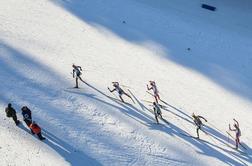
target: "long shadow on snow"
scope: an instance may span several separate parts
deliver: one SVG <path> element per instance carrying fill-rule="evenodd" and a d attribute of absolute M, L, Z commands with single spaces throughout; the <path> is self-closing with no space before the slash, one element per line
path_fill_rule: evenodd
<path fill-rule="evenodd" d="M 137 109 L 133 106 L 129 104 L 124 104 L 120 101 L 114 98 L 108 96 L 102 92 L 101 93 L 105 95 L 109 99 L 118 104 L 119 105 L 115 105 L 105 101 L 101 99 L 100 99 L 94 95 L 76 91 L 66 90 L 67 92 L 72 93 L 79 95 L 83 95 L 87 97 L 95 100 L 101 103 L 111 107 L 115 108 L 119 110 L 126 115 L 140 123 L 146 126 L 149 126 L 153 121 L 154 120 L 153 117 L 151 117 L 141 112 L 137 111 Z M 89 86 L 98 91 L 98 92 L 100 91 L 89 84 Z M 147 122 L 147 124 L 145 123 L 143 122 Z"/>
<path fill-rule="evenodd" d="M 240 153 L 238 153 L 219 147 L 221 146 L 216 145 L 216 143 L 214 140 L 214 144 L 201 140 L 194 139 L 197 141 L 203 142 L 208 147 L 203 147 L 207 149 L 211 146 L 228 153 L 238 160 L 240 165 L 248 165 L 242 161 L 242 159 L 251 162 L 251 156 L 247 154 L 240 155 Z M 162 126 L 155 125 L 151 126 L 153 129 L 157 130 L 161 130 L 167 133 L 167 131 L 170 135 L 177 136 L 181 138 L 182 138 L 182 134 L 186 134 L 189 136 L 190 134 L 184 130 L 180 128 L 179 128 L 173 124 L 169 123 L 169 128 Z M 220 132 L 208 126 L 206 126 L 206 128 L 207 132 L 211 134 L 212 137 L 216 139 L 220 142 L 224 144 L 227 144 L 225 140 L 229 139 L 228 138 Z M 164 101 L 162 102 L 166 104 L 166 105 L 172 108 L 186 116 L 186 118 L 179 115 L 166 108 L 162 108 L 170 112 L 174 115 L 189 123 L 195 127 L 194 123 L 191 121 L 191 117 L 182 111 Z M 210 155 L 217 158 L 219 157 L 220 161 L 221 160 L 223 156 L 225 160 L 226 161 L 232 165 L 233 164 L 237 164 L 231 158 L 223 154 L 220 157 L 219 154 L 215 154 L 217 155 Z M 140 106 L 142 110 L 143 111 L 147 110 L 151 112 L 145 105 L 141 103 L 139 99 L 129 90 L 131 94 Z M 204 152 L 199 152 L 202 154 L 209 155 L 209 150 L 207 154 L 206 151 L 205 152 L 201 149 L 203 148 L 201 145 L 200 149 Z M 216 150 L 211 147 L 211 151 L 213 151 L 213 153 L 220 152 Z M 196 141 L 187 141 L 195 145 Z M 248 149 L 248 154 L 249 154 L 250 150 L 249 146 Z M 188 118 L 189 116 L 190 120 Z"/>
<path fill-rule="evenodd" d="M 243 52 L 235 53 L 235 49 L 239 49 L 239 43 L 226 47 L 226 51 L 222 50 L 218 52 L 214 48 L 222 44 L 221 41 L 224 39 L 218 39 L 218 34 L 213 29 L 211 32 L 205 31 L 202 36 L 199 36 L 199 29 L 196 28 L 203 26 L 197 21 L 192 24 L 187 24 L 182 21 L 183 26 L 178 27 L 177 22 L 185 19 L 176 16 L 176 13 L 168 12 L 175 10 L 171 8 L 167 11 L 158 12 L 164 17 L 158 19 L 150 10 L 144 11 L 139 10 L 139 8 L 144 6 L 139 2 L 127 1 L 122 0 L 116 1 L 110 1 L 106 2 L 99 0 L 89 0 L 91 1 L 75 0 L 68 1 L 60 0 L 50 0 L 55 4 L 63 8 L 79 18 L 83 21 L 97 27 L 104 27 L 126 40 L 130 42 L 142 44 L 140 43 L 151 42 L 156 43 L 162 47 L 166 53 L 166 58 L 174 61 L 174 62 L 201 73 L 223 87 L 251 100 L 252 98 L 252 87 L 250 86 L 252 83 L 252 77 L 243 77 L 252 75 L 249 64 L 248 62 L 252 62 L 251 58 L 247 56 L 248 52 Z M 200 40 L 203 45 L 202 48 L 198 46 L 197 38 L 205 37 L 205 40 Z M 185 30 L 189 28 L 186 26 L 191 26 L 192 31 L 191 34 L 185 34 Z M 193 51 L 192 53 L 185 52 L 187 47 L 191 47 Z M 213 37 L 215 36 L 214 43 L 207 42 L 209 38 Z M 180 33 L 173 33 L 174 25 Z M 245 43 L 241 46 L 247 46 L 248 42 L 244 41 L 239 41 Z M 241 50 L 247 50 L 251 47 L 249 46 Z M 224 77 L 219 73 L 227 73 Z M 151 4 L 146 3 L 143 5 L 148 5 L 152 8 Z M 163 0 L 162 4 L 168 3 Z M 165 23 L 164 25 L 160 25 L 160 22 Z M 195 21 L 193 19 L 187 18 L 191 21 Z M 207 29 L 202 27 L 201 31 Z M 168 52 L 172 52 L 173 53 L 168 55 Z M 125 20 L 126 24 L 121 22 Z M 233 51 L 229 51 L 231 47 Z M 229 39 L 235 42 L 232 38 Z M 220 41 L 220 44 L 215 43 Z M 152 11 L 157 11 L 153 9 Z"/>
<path fill-rule="evenodd" d="M 208 124 L 204 124 L 204 126 L 203 130 L 207 132 L 211 138 L 211 140 L 215 143 L 215 147 L 219 147 L 218 148 L 229 153 L 236 158 L 240 160 L 241 159 L 243 159 L 249 162 L 251 162 L 252 160 L 252 156 L 248 154 L 251 154 L 251 148 L 247 145 L 245 143 L 241 143 L 246 147 L 247 150 L 245 150 L 248 155 L 243 156 L 238 153 L 232 152 L 217 146 L 216 146 L 216 142 L 217 144 L 221 143 L 222 144 L 231 147 L 229 146 L 235 145 L 235 141 L 231 138 L 224 132 L 219 129 L 211 123 L 209 122 L 206 123 Z M 165 101 L 162 101 L 164 104 L 170 107 L 181 114 L 185 116 L 185 117 L 182 116 L 174 112 L 170 109 L 166 108 L 161 108 L 164 110 L 168 111 L 179 118 L 191 124 L 194 129 L 195 127 L 195 125 L 190 116 L 181 110 L 171 105 Z M 245 149 L 241 147 L 240 147 L 243 151 Z M 218 143 L 216 141 L 217 139 Z M 229 144 L 231 143 L 232 145 Z M 195 130 L 196 132 L 196 129 Z"/>
<path fill-rule="evenodd" d="M 49 115 L 51 112 L 46 110 L 53 110 L 60 113 L 61 111 L 56 107 L 49 103 L 44 103 L 43 106 L 41 104 L 42 98 L 39 96 L 34 99 L 33 95 L 31 98 L 26 96 L 30 89 L 24 89 L 27 87 L 33 87 L 37 92 L 42 94 L 46 93 L 45 95 L 49 97 L 55 97 L 55 90 L 40 83 L 30 79 L 25 75 L 20 72 L 13 72 L 19 69 L 15 66 L 11 66 L 6 63 L 3 58 L 0 62 L 2 66 L 1 74 L 9 74 L 10 80 L 6 80 L 2 86 L 5 86 L 6 88 L 2 94 L 1 100 L 4 102 L 11 100 L 6 94 L 10 93 L 10 91 L 14 93 L 16 89 L 17 90 L 22 89 L 23 94 L 19 94 L 21 99 L 14 99 L 17 100 L 22 100 L 27 103 L 40 103 L 41 109 L 46 111 Z M 6 49 L 12 59 L 18 62 L 24 63 L 31 64 L 31 68 L 36 68 L 36 69 L 41 67 L 44 71 L 43 72 L 47 75 L 51 76 L 55 81 L 62 80 L 52 71 L 35 61 L 31 59 L 27 56 L 16 50 L 6 45 L 2 44 L 1 45 L 2 48 Z M 161 130 L 172 135 L 176 135 L 181 138 L 187 141 L 197 145 L 203 152 L 207 154 L 212 151 L 207 151 L 204 146 L 200 146 L 195 143 L 195 140 L 183 138 L 180 134 L 184 132 L 183 130 L 174 125 L 170 124 L 171 129 L 166 127 L 161 129 L 155 125 L 150 126 L 151 128 Z M 118 102 L 124 109 L 128 115 L 135 119 L 135 115 L 136 116 L 143 121 L 153 122 L 154 118 L 149 116 L 146 117 L 146 114 L 142 114 L 138 112 L 137 114 L 132 112 L 136 111 L 136 108 L 123 105 L 123 104 Z M 71 155 L 66 156 L 65 152 L 63 152 L 56 147 L 50 144 L 53 147 L 58 150 L 58 151 L 63 157 L 67 157 L 70 163 L 75 163 L 71 159 Z M 226 156 L 224 156 L 226 160 L 239 166 L 240 164 Z M 95 88 L 90 85 L 88 85 L 95 90 L 104 95 L 108 97 L 107 95 Z M 221 152 L 216 152 L 217 155 L 212 155 L 220 159 L 219 156 L 223 157 L 223 155 L 218 154 Z M 46 121 L 43 123 L 46 124 Z M 21 81 L 21 86 L 20 84 Z M 110 103 L 105 103 L 108 104 Z"/>
<path fill-rule="evenodd" d="M 211 140 L 215 144 L 209 143 L 209 144 L 217 148 L 230 154 L 240 161 L 242 163 L 245 165 L 246 165 L 241 159 L 251 162 L 252 160 L 252 159 L 251 155 L 249 155 L 251 151 L 250 147 L 243 143 L 244 146 L 246 146 L 247 150 L 245 150 L 246 152 L 248 155 L 240 155 L 240 153 L 237 153 L 217 146 L 217 144 L 222 144 L 229 147 L 235 144 L 234 140 L 230 139 L 229 136 L 225 135 L 224 132 L 221 131 L 210 123 L 211 122 L 206 122 L 208 123 L 204 125 L 203 130 L 207 132 L 209 135 L 209 137 L 212 137 Z M 196 128 L 195 126 L 194 122 L 192 122 L 192 118 L 190 116 L 183 112 L 183 115 L 185 115 L 191 119 L 186 118 L 175 113 L 169 109 L 165 108 L 162 108 L 167 111 L 168 111 L 179 118 L 191 124 L 194 129 L 195 127 Z M 179 112 L 182 113 L 182 111 L 172 106 L 166 102 L 164 103 Z M 196 129 L 194 130 L 196 133 Z M 243 148 L 242 148 L 241 146 L 242 150 L 244 150 Z M 229 144 L 231 143 L 232 145 Z M 203 132 L 202 134 L 204 134 Z M 216 142 L 217 141 L 219 142 Z"/>
<path fill-rule="evenodd" d="M 86 140 L 93 140 L 94 133 L 89 133 L 94 125 L 92 124 L 86 125 L 86 117 L 81 114 L 75 112 L 74 110 L 64 111 L 60 105 L 55 105 L 53 100 L 61 96 L 63 87 L 69 86 L 63 79 L 61 79 L 60 75 L 54 71 L 48 66 L 46 66 L 41 63 L 30 58 L 33 56 L 24 53 L 8 45 L 1 41 L 0 50 L 0 55 L 6 55 L 4 56 L 0 56 L 0 66 L 1 64 L 0 76 L 1 80 L 4 80 L 0 86 L 2 91 L 0 98 L 1 102 L 6 103 L 11 101 L 17 110 L 23 106 L 24 104 L 31 108 L 33 112 L 33 119 L 38 120 L 39 124 L 45 128 L 50 128 L 56 130 L 62 129 L 61 125 L 68 128 L 69 132 L 75 132 L 84 131 L 85 126 L 91 129 L 86 132 L 82 133 Z M 110 136 L 105 134 L 102 137 L 95 136 L 95 140 L 100 143 L 104 147 L 108 149 L 112 149 L 119 152 L 116 159 L 117 162 L 124 162 L 132 159 L 135 157 L 130 153 L 125 152 L 125 149 L 131 151 L 123 146 Z M 30 79 L 29 74 L 24 72 L 23 68 L 29 71 L 37 71 L 42 73 L 47 78 L 49 77 L 52 83 L 59 82 L 60 86 L 56 87 L 45 85 L 38 80 Z M 72 138 L 64 133 L 66 141 L 73 143 Z M 63 152 L 59 151 L 71 163 L 75 163 L 75 161 L 70 161 L 71 157 L 65 155 Z M 86 144 L 80 144 L 81 148 L 87 150 L 85 149 L 91 148 Z M 67 95 L 61 100 L 73 102 Z M 51 126 L 52 123 L 48 123 L 48 121 L 52 122 L 57 122 L 57 126 Z M 45 115 L 46 119 L 37 116 L 40 114 Z M 38 110 L 43 110 L 40 112 L 35 113 Z M 40 77 L 36 75 L 35 79 Z M 71 117 L 70 119 L 66 119 L 66 117 Z M 78 125 L 75 124 L 77 120 Z M 95 132 L 99 132 L 100 130 Z M 106 155 L 110 154 L 103 154 Z"/>
<path fill-rule="evenodd" d="M 45 76 L 49 77 L 51 81 L 59 82 L 63 85 L 65 83 L 63 79 L 56 73 L 48 67 L 32 59 L 27 55 L 24 54 L 1 41 L 0 48 L 0 55 L 4 53 L 4 56 L 0 56 L 0 63 L 1 67 L 0 74 L 0 79 L 3 80 L 0 85 L 1 89 L 0 99 L 2 103 L 7 104 L 8 102 L 12 102 L 17 111 L 17 115 L 19 116 L 19 109 L 16 108 L 21 108 L 23 103 L 29 106 L 32 105 L 36 105 L 36 107 L 44 111 L 43 113 L 47 114 L 55 120 L 65 124 L 64 118 L 56 117 L 52 113 L 64 116 L 65 114 L 62 115 L 62 111 L 51 103 L 45 102 L 44 103 L 45 97 L 52 99 L 57 97 L 57 88 L 51 87 L 43 84 L 43 83 L 29 78 L 29 73 L 22 72 L 22 68 L 26 67 L 30 70 L 39 72 Z M 91 158 L 82 152 L 78 150 L 75 154 L 73 147 L 49 132 L 45 130 L 46 135 L 49 139 L 44 142 L 56 151 L 70 163 L 73 165 L 78 165 L 80 161 L 83 164 L 87 163 L 91 163 L 94 165 L 101 165 L 96 160 Z M 47 120 L 36 117 L 36 112 L 30 107 L 33 112 L 33 119 L 39 119 L 39 124 L 42 126 L 49 126 Z M 19 127 L 29 133 L 31 132 L 22 124 Z M 16 65 L 10 64 L 12 63 Z"/>
<path fill-rule="evenodd" d="M 241 160 L 244 159 L 250 162 L 250 160 L 246 158 L 242 157 L 235 153 L 230 153 L 229 151 L 211 143 L 201 140 L 194 139 L 190 137 L 184 136 L 181 134 L 185 134 L 190 135 L 189 133 L 173 124 L 169 123 L 169 127 L 166 126 L 168 125 L 157 125 L 152 123 L 152 125 L 148 125 L 149 128 L 153 130 L 159 130 L 168 134 L 172 136 L 175 136 L 185 141 L 186 142 L 188 142 L 199 149 L 198 153 L 208 156 L 211 156 L 216 158 L 230 165 L 236 165 L 238 166 L 247 165 Z M 92 95 L 83 93 L 81 92 L 72 92 L 80 95 L 84 95 L 88 97 L 90 97 L 103 103 L 116 108 L 122 111 L 123 112 L 127 111 L 127 114 L 131 114 L 131 116 L 130 117 L 136 120 L 133 116 L 137 116 L 137 118 L 141 118 L 143 120 L 147 120 L 142 115 L 140 116 L 136 113 L 140 112 L 137 108 L 133 106 L 129 107 L 125 106 L 125 104 L 124 104 L 119 101 L 112 99 L 104 93 L 98 89 L 91 85 L 85 82 L 85 84 L 96 91 L 105 96 L 124 107 L 124 109 L 121 108 L 112 104 L 97 98 Z M 151 112 L 151 111 L 142 104 L 139 99 L 138 99 L 134 96 L 132 92 L 131 93 L 141 107 L 143 111 L 146 109 Z M 237 161 L 233 159 L 221 152 L 215 149 L 215 148 L 227 152 L 237 159 L 239 161 Z M 143 115 L 146 116 L 150 117 L 149 115 L 145 114 Z"/>
<path fill-rule="evenodd" d="M 67 143 L 53 134 L 47 130 L 46 129 L 42 129 L 43 136 L 46 137 L 46 140 L 42 141 L 46 144 L 51 148 L 53 149 L 59 154 L 67 160 L 71 165 L 76 166 L 84 163 L 90 165 L 95 166 L 99 166 L 101 165 L 99 162 L 83 153 L 84 152 L 79 151 L 72 146 Z M 29 130 L 21 123 L 18 127 L 22 129 L 28 133 L 31 134 L 30 130 Z M 38 139 L 36 135 L 32 135 L 35 137 Z"/>

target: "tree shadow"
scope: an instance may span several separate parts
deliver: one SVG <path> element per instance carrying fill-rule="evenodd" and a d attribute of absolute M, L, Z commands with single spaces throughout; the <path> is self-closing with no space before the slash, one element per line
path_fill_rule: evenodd
<path fill-rule="evenodd" d="M 167 4 L 171 3 L 164 0 L 157 2 L 137 1 L 139 2 L 129 1 L 125 2 L 123 1 L 109 2 L 105 3 L 100 0 L 87 1 L 77 0 L 66 1 L 62 0 L 50 0 L 56 5 L 61 7 L 76 16 L 83 21 L 97 28 L 103 27 L 124 39 L 130 42 L 142 45 L 147 42 L 152 42 L 159 46 L 163 49 L 164 55 L 160 55 L 178 64 L 202 74 L 224 88 L 250 100 L 252 99 L 252 77 L 245 77 L 252 75 L 252 71 L 249 65 L 252 60 L 248 55 L 252 53 L 250 39 L 243 38 L 238 40 L 233 40 L 234 35 L 231 30 L 229 35 L 224 35 L 227 29 L 217 28 L 210 24 L 212 28 L 206 28 L 204 25 L 207 19 L 202 19 L 202 22 L 192 18 L 184 13 L 170 8 Z M 158 6 L 167 6 L 168 10 L 161 11 L 152 9 L 158 4 L 164 4 Z M 240 3 L 240 7 L 247 8 L 247 3 Z M 252 36 L 251 30 L 246 34 Z M 205 14 L 204 17 L 208 18 L 210 15 Z M 252 24 L 246 21 L 244 24 Z M 190 47 L 191 51 L 185 50 Z M 190 34 L 187 33 L 190 28 Z"/>

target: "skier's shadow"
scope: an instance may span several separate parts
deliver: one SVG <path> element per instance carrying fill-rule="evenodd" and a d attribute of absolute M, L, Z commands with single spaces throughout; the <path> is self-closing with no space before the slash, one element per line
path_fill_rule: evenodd
<path fill-rule="evenodd" d="M 48 131 L 49 130 L 43 129 L 42 130 L 42 135 L 47 139 L 42 141 L 59 154 L 67 161 L 72 165 L 79 165 L 80 163 L 94 166 L 98 166 L 102 165 L 97 161 L 81 151 L 80 151 L 76 149 L 72 146 L 65 142 L 64 141 Z M 29 129 L 22 124 L 24 123 L 21 123 L 17 126 L 20 128 L 31 135 L 32 136 L 36 137 L 36 135 L 32 135 Z"/>
<path fill-rule="evenodd" d="M 169 123 L 169 127 L 166 125 L 153 125 L 152 124 L 151 129 L 163 131 L 163 132 L 167 133 L 172 136 L 176 136 L 181 138 L 187 142 L 191 143 L 193 145 L 197 146 L 201 151 L 199 153 L 211 156 L 212 153 L 217 155 L 212 155 L 212 156 L 217 158 L 221 160 L 224 160 L 232 165 L 246 165 L 243 160 L 247 160 L 245 161 L 251 162 L 251 156 L 247 155 L 243 155 L 241 156 L 237 153 L 232 152 L 217 145 L 216 144 L 201 140 L 194 139 L 193 137 L 187 137 L 191 135 L 186 131 L 182 129 L 171 123 Z M 224 143 L 226 138 L 224 135 L 219 132 L 208 126 L 206 126 L 206 131 Z M 184 113 L 180 110 L 172 106 L 166 102 L 162 102 L 164 103 L 168 106 L 169 106 L 178 111 L 187 117 L 186 118 L 177 114 L 166 108 L 162 108 L 172 113 L 178 117 L 188 122 L 193 125 L 194 125 L 194 123 L 187 118 L 190 118 L 191 120 L 191 117 L 185 113 Z M 141 103 L 139 99 L 130 91 L 131 94 L 143 110 L 149 110 L 145 105 Z M 232 156 L 237 160 L 234 160 L 228 156 L 221 152 L 215 149 L 218 149 L 230 154 Z"/>
<path fill-rule="evenodd" d="M 98 89 L 87 83 L 86 83 L 89 87 L 95 90 L 101 94 L 105 96 L 122 106 L 123 107 L 119 107 L 95 97 L 96 96 L 88 94 L 77 92 L 73 92 L 80 95 L 84 95 L 88 97 L 90 97 L 103 103 L 121 110 L 121 112 L 126 113 L 132 118 L 142 123 L 142 122 L 138 120 L 139 118 L 151 123 L 147 126 L 153 130 L 159 130 L 168 134 L 172 136 L 174 136 L 178 137 L 194 146 L 196 146 L 198 150 L 196 151 L 200 154 L 208 156 L 211 156 L 231 165 L 235 165 L 240 166 L 246 165 L 246 164 L 243 160 L 249 161 L 250 163 L 250 157 L 246 156 L 239 156 L 238 154 L 229 152 L 228 150 L 221 147 L 212 143 L 202 140 L 198 140 L 191 137 L 185 136 L 186 135 L 190 135 L 188 132 L 171 123 L 169 123 L 169 127 L 167 124 L 162 125 L 158 125 L 154 124 L 155 120 L 153 114 L 153 118 L 146 113 L 142 114 L 145 110 L 151 111 L 142 103 L 132 94 L 134 93 L 131 94 L 140 106 L 142 110 L 142 111 L 138 110 L 136 107 L 122 103 L 117 99 L 113 99 Z M 139 116 L 139 114 L 135 114 L 134 112 L 141 113 Z M 229 157 L 230 154 L 233 158 Z M 137 115 L 137 118 L 133 117 Z M 146 116 L 148 117 L 150 118 L 146 118 Z M 189 117 L 188 115 L 185 116 Z M 228 153 L 229 155 L 225 154 Z M 188 121 L 188 119 L 185 120 Z M 222 138 L 225 139 L 225 137 Z"/>
<path fill-rule="evenodd" d="M 43 134 L 46 138 L 46 140 L 44 142 L 50 147 L 56 151 L 63 157 L 72 165 L 77 165 L 81 164 L 98 166 L 103 165 L 96 160 L 92 158 L 83 152 L 78 150 L 72 146 L 56 136 L 47 130 L 45 129 L 43 129 Z"/>
<path fill-rule="evenodd" d="M 221 143 L 231 147 L 233 146 L 233 147 L 235 146 L 235 142 L 234 138 L 230 138 L 230 136 L 228 135 L 223 134 L 223 132 L 218 129 L 214 126 L 210 125 L 213 127 L 207 126 L 209 125 L 204 125 L 204 128 L 206 132 L 210 134 L 210 138 L 211 137 Z M 241 151 L 240 149 L 242 155 L 232 152 L 234 156 L 240 157 L 247 161 L 252 162 L 252 150 L 248 145 L 243 142 L 242 143 L 242 144 L 244 147 L 241 147 L 241 144 L 240 147 Z M 244 155 L 243 151 L 247 153 L 249 155 Z M 246 149 L 244 149 L 245 146 Z"/>
<path fill-rule="evenodd" d="M 122 102 L 117 99 L 115 99 L 111 97 L 107 96 L 109 99 L 118 104 L 119 105 L 116 105 L 106 101 L 99 98 L 95 95 L 82 92 L 73 91 L 65 90 L 68 92 L 73 93 L 79 95 L 83 95 L 89 98 L 97 101 L 103 104 L 121 111 L 124 114 L 138 122 L 146 126 L 148 126 L 153 120 L 152 121 L 151 117 L 146 117 L 140 113 L 134 110 L 129 105 L 121 103 Z"/>
<path fill-rule="evenodd" d="M 130 117 L 136 120 L 142 124 L 149 126 L 147 125 L 149 125 L 153 122 L 154 118 L 143 112 L 141 112 L 135 107 L 131 104 L 127 104 L 123 103 L 119 100 L 114 98 L 107 95 L 103 92 L 96 88 L 90 84 L 86 82 L 84 83 L 89 87 L 94 90 L 111 100 L 119 105 L 120 105 L 120 107 L 116 105 L 110 103 L 100 99 L 94 96 L 91 97 L 92 98 L 107 105 L 111 106 L 122 111 L 125 115 L 126 114 Z M 81 95 L 85 95 L 89 97 L 91 96 L 90 95 L 83 93 L 78 93 Z M 79 92 L 74 92 L 77 93 Z M 143 123 L 146 122 L 148 123 Z"/>

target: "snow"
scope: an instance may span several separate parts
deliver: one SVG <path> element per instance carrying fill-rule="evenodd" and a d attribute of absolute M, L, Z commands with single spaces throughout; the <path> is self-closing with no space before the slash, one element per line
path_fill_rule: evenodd
<path fill-rule="evenodd" d="M 25 104 L 32 110 L 33 118 L 43 129 L 43 135 L 48 139 L 43 142 L 31 135 L 24 122 L 17 128 L 12 120 L 6 117 L 4 111 L 0 111 L 0 165 L 147 165 L 252 165 L 251 117 L 252 101 L 252 66 L 252 41 L 252 24 L 249 20 L 252 16 L 250 6 L 252 1 L 246 0 L 241 1 L 229 0 L 218 1 L 198 0 L 173 0 L 169 1 L 161 0 L 152 1 L 148 0 L 91 0 L 42 0 L 38 1 L 26 0 L 1 0 L 0 8 L 0 109 L 4 110 L 8 103 L 12 103 L 17 112 L 18 119 L 22 120 L 20 108 Z M 165 107 L 162 112 L 169 125 L 163 121 L 157 126 L 149 101 L 153 101 L 153 97 L 146 92 L 146 85 L 149 80 L 155 80 Z M 234 146 L 234 142 L 226 132 L 234 117 L 239 121 L 242 133 L 241 142 L 248 149 L 237 151 L 228 146 Z M 209 135 L 200 132 L 200 136 L 204 141 L 193 139 L 182 134 L 196 135 L 191 116 L 192 112 L 204 116 L 208 121 L 204 128 Z M 118 97 L 107 90 L 113 80 L 120 82 L 123 89 L 133 97 L 135 104 L 125 96 L 122 97 L 130 104 L 123 104 L 114 99 Z M 73 89 L 74 83 L 71 73 L 72 62 L 84 68 L 83 78 L 88 84 L 80 83 L 80 89 Z M 217 7 L 217 11 L 213 12 L 200 8 L 201 3 L 208 3 Z"/>

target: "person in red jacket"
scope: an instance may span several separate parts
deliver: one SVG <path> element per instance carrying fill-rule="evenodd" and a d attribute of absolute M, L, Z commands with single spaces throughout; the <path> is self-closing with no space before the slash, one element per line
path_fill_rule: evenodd
<path fill-rule="evenodd" d="M 33 121 L 30 125 L 29 127 L 33 132 L 34 133 L 38 136 L 40 140 L 44 140 L 45 139 L 42 135 L 41 133 L 41 129 L 38 124 L 35 123 L 37 122 Z"/>

